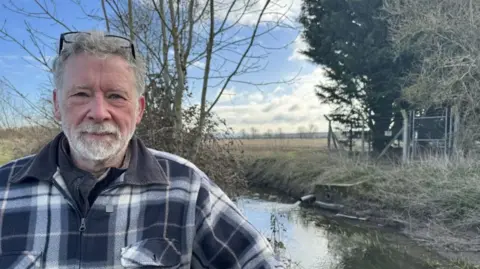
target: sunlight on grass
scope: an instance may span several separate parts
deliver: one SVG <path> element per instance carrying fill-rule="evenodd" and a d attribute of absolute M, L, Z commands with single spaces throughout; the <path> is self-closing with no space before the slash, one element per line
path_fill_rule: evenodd
<path fill-rule="evenodd" d="M 0 140 L 0 165 L 2 165 L 8 162 L 13 159 L 13 144 L 8 141 L 2 140 Z"/>

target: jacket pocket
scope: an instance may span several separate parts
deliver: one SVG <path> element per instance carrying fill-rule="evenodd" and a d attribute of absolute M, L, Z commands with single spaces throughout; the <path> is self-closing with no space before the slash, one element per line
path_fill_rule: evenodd
<path fill-rule="evenodd" d="M 38 268 L 42 268 L 42 261 L 41 256 L 42 258 L 41 252 L 20 251 L 16 252 L 8 252 L 0 253 L 0 268 L 5 269 L 11 269 L 15 268 L 15 269 Z"/>
<path fill-rule="evenodd" d="M 152 268 L 175 268 L 179 267 L 181 254 L 178 250 L 178 243 L 177 241 L 165 238 L 150 238 L 135 243 L 121 249 L 121 265 L 126 268 L 142 268 L 147 267 Z"/>

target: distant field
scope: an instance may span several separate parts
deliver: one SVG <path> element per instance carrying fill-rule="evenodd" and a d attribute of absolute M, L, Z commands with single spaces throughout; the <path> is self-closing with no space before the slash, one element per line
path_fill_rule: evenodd
<path fill-rule="evenodd" d="M 323 138 L 309 139 L 291 138 L 293 139 L 241 139 L 235 141 L 240 142 L 241 147 L 246 153 L 265 154 L 279 152 L 290 152 L 294 151 L 303 152 L 310 152 L 325 151 L 327 148 L 327 139 Z M 1 165 L 13 159 L 14 145 L 23 141 L 18 141 L 15 143 L 11 140 L 0 138 L 0 165 Z"/>
<path fill-rule="evenodd" d="M 279 152 L 310 152 L 325 151 L 327 148 L 327 139 L 306 139 L 295 138 L 291 139 L 243 139 L 237 140 L 240 144 L 241 149 L 243 149 L 245 153 L 263 154 Z"/>
<path fill-rule="evenodd" d="M 240 140 L 245 148 L 250 148 L 254 149 L 261 148 L 259 149 L 266 148 L 294 148 L 292 149 L 301 148 L 313 148 L 311 147 L 320 148 L 325 148 L 327 145 L 327 139 L 323 138 L 319 139 L 306 139 L 294 138 L 292 139 L 244 139 Z"/>

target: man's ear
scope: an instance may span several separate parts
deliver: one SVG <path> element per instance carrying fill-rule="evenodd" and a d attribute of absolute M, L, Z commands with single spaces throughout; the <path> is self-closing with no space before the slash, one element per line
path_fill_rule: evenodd
<path fill-rule="evenodd" d="M 61 121 L 60 106 L 60 97 L 57 89 L 56 88 L 53 92 L 53 96 L 54 112 L 54 116 L 57 121 Z"/>
<path fill-rule="evenodd" d="M 136 124 L 138 124 L 140 123 L 143 116 L 143 115 L 145 108 L 145 98 L 142 94 L 142 96 L 138 98 L 138 104 L 137 109 L 138 107 L 137 115 Z"/>

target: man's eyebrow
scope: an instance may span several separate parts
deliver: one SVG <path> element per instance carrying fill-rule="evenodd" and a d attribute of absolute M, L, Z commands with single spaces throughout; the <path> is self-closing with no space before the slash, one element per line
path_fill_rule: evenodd
<path fill-rule="evenodd" d="M 78 90 L 81 89 L 88 90 L 92 90 L 92 87 L 88 85 L 75 85 L 71 88 L 73 89 L 76 90 L 74 89 Z"/>
<path fill-rule="evenodd" d="M 127 90 L 121 87 L 114 87 L 109 90 L 107 91 L 114 92 L 126 92 L 124 93 L 128 92 Z"/>
<path fill-rule="evenodd" d="M 117 88 L 113 88 L 105 92 L 108 93 L 121 94 L 126 96 L 130 96 L 130 94 L 128 90 L 124 88 L 119 87 Z"/>

